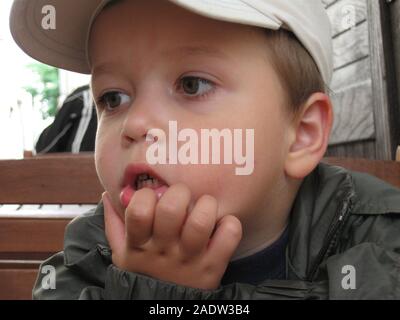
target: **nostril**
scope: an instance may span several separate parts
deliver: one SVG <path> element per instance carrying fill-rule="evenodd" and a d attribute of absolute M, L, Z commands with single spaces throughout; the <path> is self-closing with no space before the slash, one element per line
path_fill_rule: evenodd
<path fill-rule="evenodd" d="M 129 147 L 135 140 L 132 138 L 126 135 L 124 135 L 122 139 L 122 143 L 123 147 Z"/>
<path fill-rule="evenodd" d="M 148 132 L 146 135 L 146 141 L 155 142 L 159 141 L 158 140 L 158 136 L 156 135 L 151 134 L 153 133 Z"/>

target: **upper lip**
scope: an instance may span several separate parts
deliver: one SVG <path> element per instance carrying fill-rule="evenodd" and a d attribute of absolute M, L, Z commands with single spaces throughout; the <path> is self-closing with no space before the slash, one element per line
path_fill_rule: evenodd
<path fill-rule="evenodd" d="M 123 188 L 129 185 L 133 186 L 134 188 L 137 176 L 141 174 L 147 174 L 155 178 L 164 184 L 167 184 L 153 169 L 146 164 L 139 163 L 137 164 L 131 164 L 126 167 L 123 178 L 121 182 L 121 188 Z"/>

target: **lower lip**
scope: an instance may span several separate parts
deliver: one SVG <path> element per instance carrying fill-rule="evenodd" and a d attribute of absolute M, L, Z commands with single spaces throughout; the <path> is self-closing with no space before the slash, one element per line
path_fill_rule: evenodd
<path fill-rule="evenodd" d="M 127 208 L 133 196 L 136 191 L 130 186 L 127 186 L 121 191 L 120 196 L 120 200 L 124 208 Z M 168 186 L 164 185 L 163 186 L 153 189 L 157 196 L 157 199 L 160 199 L 161 197 L 165 192 L 168 188 Z"/>

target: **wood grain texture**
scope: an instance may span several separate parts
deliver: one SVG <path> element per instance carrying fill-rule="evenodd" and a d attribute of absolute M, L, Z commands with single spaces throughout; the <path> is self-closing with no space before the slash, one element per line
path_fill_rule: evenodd
<path fill-rule="evenodd" d="M 334 61 L 334 70 L 341 68 L 358 60 L 367 57 L 369 54 L 369 48 L 368 25 L 366 22 L 364 22 L 354 28 L 350 29 L 346 32 L 333 39 Z"/>
<path fill-rule="evenodd" d="M 338 35 L 347 31 L 351 28 L 356 26 L 367 19 L 367 11 L 366 4 L 365 0 L 342 0 L 340 1 L 332 1 L 327 8 L 327 13 L 330 18 L 332 26 L 332 33 L 333 37 L 337 37 Z"/>
<path fill-rule="evenodd" d="M 32 297 L 32 289 L 36 280 L 38 269 L 0 269 L 0 300 L 30 300 Z"/>
<path fill-rule="evenodd" d="M 340 68 L 333 73 L 332 83 L 330 87 L 334 95 L 336 91 L 341 91 L 348 88 L 354 88 L 357 84 L 365 82 L 371 79 L 371 62 L 369 57 L 365 57 L 365 58 L 358 60 L 344 68 Z"/>
<path fill-rule="evenodd" d="M 366 0 L 321 0 L 325 6 L 332 25 L 334 56 L 334 72 L 332 81 L 330 85 L 331 95 L 334 111 L 334 124 L 329 143 L 329 148 L 327 154 L 351 157 L 364 156 L 373 159 L 376 154 L 374 146 L 376 133 L 373 107 L 371 71 L 371 62 L 369 54 L 370 44 L 368 30 L 368 13 Z M 349 24 L 349 19 L 354 18 L 354 25 Z"/>
<path fill-rule="evenodd" d="M 399 111 L 397 107 L 397 103 L 391 99 L 393 87 L 393 60 L 390 52 L 391 48 L 390 44 L 391 40 L 388 37 L 388 29 L 390 29 L 388 22 L 384 17 L 387 16 L 387 8 L 384 2 L 380 1 L 368 1 L 369 23 L 369 31 L 370 39 L 374 41 L 374 45 L 370 46 L 371 65 L 373 100 L 375 118 L 376 138 L 376 158 L 381 159 L 394 160 L 395 152 L 397 146 L 399 130 L 397 129 L 399 125 Z"/>
<path fill-rule="evenodd" d="M 338 1 L 339 0 L 321 0 L 321 1 L 326 8 L 328 8 L 330 6 L 334 3 Z"/>
<path fill-rule="evenodd" d="M 323 1 L 327 8 L 327 12 L 332 22 L 335 69 L 331 86 L 335 120 L 333 131 L 331 137 L 328 153 L 347 157 L 362 156 L 372 159 L 394 160 L 395 153 L 400 141 L 400 84 L 396 77 L 396 67 L 399 80 L 400 64 L 394 62 L 400 58 L 400 45 L 398 40 L 398 19 L 400 6 L 397 1 L 388 2 L 384 1 L 350 0 L 335 0 L 333 1 Z M 352 9 L 355 27 L 350 28 L 347 20 Z"/>
<path fill-rule="evenodd" d="M 19 160 L 0 160 L 0 203 L 5 204 L 94 204 L 99 202 L 103 189 L 98 179 L 94 164 L 94 157 L 91 155 L 76 156 L 65 155 L 61 156 L 36 157 Z"/>
<path fill-rule="evenodd" d="M 359 83 L 352 87 L 348 87 L 340 91 L 336 91 L 334 96 L 331 97 L 335 112 L 334 117 L 334 122 L 329 142 L 330 145 L 338 144 L 371 139 L 375 138 L 374 115 L 372 108 L 372 88 L 371 81 L 368 80 L 363 83 Z"/>
<path fill-rule="evenodd" d="M 340 157 L 345 158 L 349 156 L 349 154 L 356 158 L 364 158 L 368 159 L 375 158 L 375 140 L 367 140 L 365 141 L 358 141 L 350 143 L 333 145 L 329 146 L 327 151 L 325 155 L 327 157 Z"/>
<path fill-rule="evenodd" d="M 67 219 L 11 219 L 5 218 L 7 219 L 0 219 L 0 252 L 5 253 L 16 253 L 20 252 L 25 253 L 52 253 L 60 251 L 63 249 L 63 240 L 65 227 L 71 221 Z"/>
<path fill-rule="evenodd" d="M 336 165 L 341 166 L 350 170 L 367 173 L 377 177 L 399 188 L 400 188 L 400 162 L 379 160 L 372 161 L 367 159 L 351 158 L 330 158 L 328 157 L 323 159 L 323 163 L 328 163 L 332 165 Z"/>

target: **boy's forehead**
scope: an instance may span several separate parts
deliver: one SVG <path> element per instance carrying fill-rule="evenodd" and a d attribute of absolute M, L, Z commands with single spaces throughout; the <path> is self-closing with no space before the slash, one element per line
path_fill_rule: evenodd
<path fill-rule="evenodd" d="M 150 23 L 146 14 L 151 16 L 154 8 L 143 5 L 139 8 L 134 2 L 124 1 L 105 10 L 98 16 L 93 25 L 89 39 L 89 55 L 104 53 L 104 43 L 112 42 L 115 49 L 112 55 L 117 55 L 131 47 L 133 55 L 139 50 L 130 44 L 134 43 L 139 47 L 144 44 L 150 53 L 156 51 L 165 58 L 175 59 L 202 56 L 215 59 L 225 60 L 235 55 L 235 48 L 241 47 L 245 44 L 250 46 L 251 37 L 258 37 L 259 47 L 265 44 L 265 34 L 261 28 L 232 23 L 211 19 L 198 15 L 171 4 L 167 6 L 168 10 L 160 10 L 156 15 L 161 19 L 155 19 Z M 132 15 L 139 17 L 135 20 Z M 177 20 L 177 16 L 184 18 Z M 117 17 L 120 19 L 115 23 Z"/>

